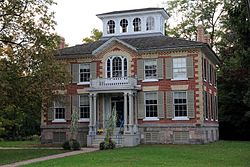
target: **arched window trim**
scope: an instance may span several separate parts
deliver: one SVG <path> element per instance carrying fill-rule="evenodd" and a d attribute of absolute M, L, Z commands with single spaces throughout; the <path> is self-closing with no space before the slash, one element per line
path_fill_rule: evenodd
<path fill-rule="evenodd" d="M 107 23 L 107 34 L 114 34 L 115 32 L 115 21 L 113 20 L 109 20 Z"/>
<path fill-rule="evenodd" d="M 128 20 L 126 19 L 122 19 L 120 22 L 120 32 L 123 33 L 124 33 L 128 32 Z"/>
<path fill-rule="evenodd" d="M 105 71 L 106 69 L 105 77 L 108 78 L 114 78 L 113 75 L 113 59 L 117 57 L 121 58 L 122 62 L 122 76 L 120 77 L 127 77 L 128 75 L 128 58 L 124 56 L 110 56 L 106 61 L 106 66 Z M 108 71 L 108 70 L 108 61 L 110 61 L 110 69 L 109 67 L 110 71 Z M 124 62 L 126 59 L 126 69 L 124 68 L 125 66 Z"/>
<path fill-rule="evenodd" d="M 152 16 L 148 16 L 146 19 L 146 31 L 151 31 L 155 29 L 155 18 Z"/>
<path fill-rule="evenodd" d="M 141 31 L 141 19 L 137 17 L 133 19 L 133 31 L 135 32 L 137 32 Z"/>

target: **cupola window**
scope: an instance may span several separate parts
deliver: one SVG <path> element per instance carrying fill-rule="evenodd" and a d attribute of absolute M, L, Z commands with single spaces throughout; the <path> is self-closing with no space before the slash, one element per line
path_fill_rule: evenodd
<path fill-rule="evenodd" d="M 134 32 L 142 31 L 141 30 L 141 19 L 139 18 L 135 18 L 133 21 Z"/>
<path fill-rule="evenodd" d="M 107 24 L 107 33 L 110 34 L 114 34 L 115 32 L 115 22 L 113 20 L 109 20 Z"/>
<path fill-rule="evenodd" d="M 120 22 L 121 32 L 124 33 L 128 31 L 128 21 L 126 19 L 122 19 Z"/>
<path fill-rule="evenodd" d="M 146 24 L 146 29 L 147 31 L 154 30 L 154 18 L 152 16 L 148 16 L 150 17 L 147 17 Z"/>

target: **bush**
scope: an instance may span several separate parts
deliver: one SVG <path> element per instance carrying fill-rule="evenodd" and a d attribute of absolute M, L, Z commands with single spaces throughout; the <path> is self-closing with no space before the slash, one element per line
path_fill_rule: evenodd
<path fill-rule="evenodd" d="M 109 139 L 109 141 L 104 141 L 99 144 L 99 149 L 101 150 L 110 149 L 114 149 L 115 147 L 115 142 L 113 140 Z"/>
<path fill-rule="evenodd" d="M 68 140 L 64 142 L 62 146 L 64 150 L 71 150 L 70 142 Z"/>
<path fill-rule="evenodd" d="M 105 148 L 105 142 L 104 141 L 99 144 L 99 148 L 100 150 L 104 150 Z"/>
<path fill-rule="evenodd" d="M 81 148 L 80 143 L 76 140 L 72 140 L 71 142 L 71 146 L 73 150 L 80 150 Z"/>

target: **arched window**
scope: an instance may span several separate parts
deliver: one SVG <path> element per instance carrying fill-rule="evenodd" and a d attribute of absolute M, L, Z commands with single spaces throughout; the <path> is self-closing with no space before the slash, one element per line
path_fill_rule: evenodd
<path fill-rule="evenodd" d="M 109 20 L 107 24 L 107 33 L 110 34 L 114 34 L 115 32 L 115 22 L 113 20 Z"/>
<path fill-rule="evenodd" d="M 141 30 L 141 19 L 139 18 L 135 18 L 133 21 L 134 32 L 142 31 Z"/>
<path fill-rule="evenodd" d="M 120 25 L 121 29 L 120 29 L 122 33 L 124 33 L 128 31 L 128 21 L 126 19 L 122 19 L 120 22 Z"/>
<path fill-rule="evenodd" d="M 146 21 L 146 30 L 149 31 L 150 30 L 154 30 L 154 18 L 150 16 L 149 16 Z"/>
<path fill-rule="evenodd" d="M 112 56 L 108 58 L 106 64 L 106 74 L 107 78 L 123 77 L 127 77 L 127 69 L 128 65 L 127 62 L 127 58 L 122 56 Z"/>

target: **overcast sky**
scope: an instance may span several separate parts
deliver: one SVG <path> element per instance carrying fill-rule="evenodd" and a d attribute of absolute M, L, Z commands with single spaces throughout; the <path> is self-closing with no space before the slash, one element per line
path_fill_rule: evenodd
<path fill-rule="evenodd" d="M 57 3 L 57 5 L 53 6 L 52 10 L 56 11 L 55 18 L 57 23 L 56 30 L 57 33 L 65 38 L 66 42 L 71 46 L 82 43 L 82 39 L 85 37 L 90 36 L 90 33 L 93 28 L 98 28 L 96 29 L 102 30 L 102 22 L 96 16 L 96 14 L 120 10 L 125 10 L 142 8 L 153 7 L 164 7 L 163 0 L 55 0 Z"/>

